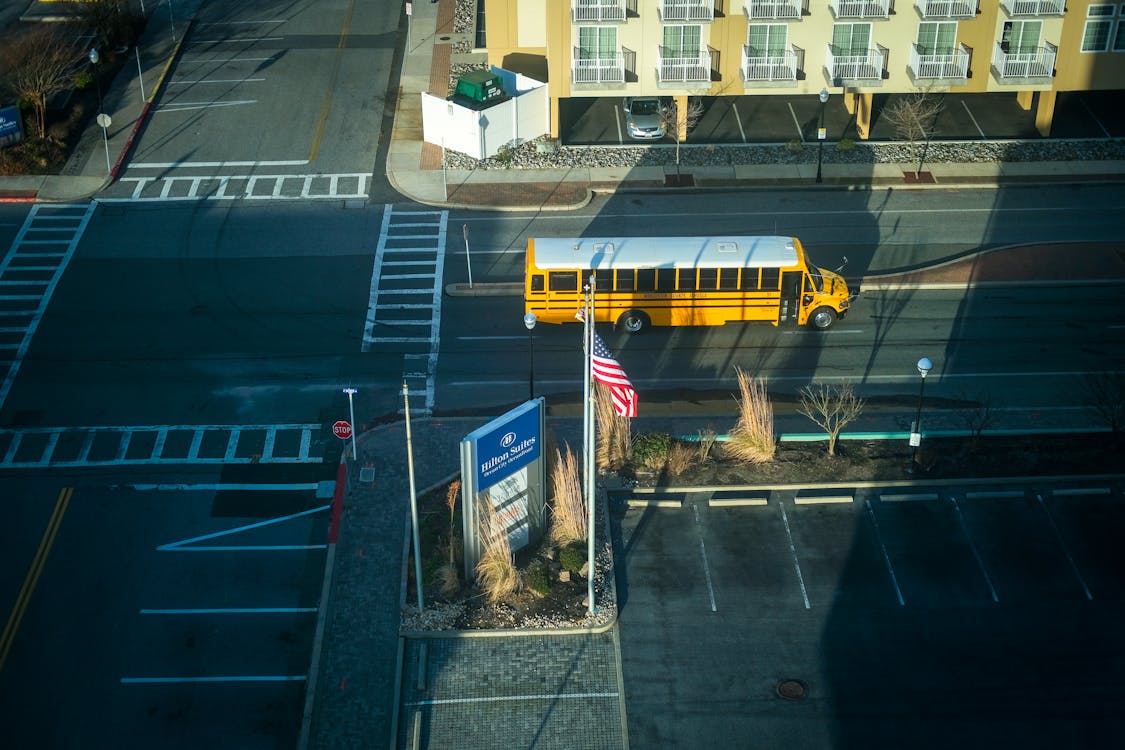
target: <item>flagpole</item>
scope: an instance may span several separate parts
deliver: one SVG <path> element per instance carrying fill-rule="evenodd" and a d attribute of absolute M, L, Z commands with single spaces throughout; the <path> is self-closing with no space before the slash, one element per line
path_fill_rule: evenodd
<path fill-rule="evenodd" d="M 593 402 L 593 394 L 591 386 L 593 341 L 595 314 L 595 277 L 592 272 L 588 283 L 586 321 L 586 360 L 584 380 L 586 443 L 586 477 L 588 537 L 587 586 L 588 613 L 592 615 L 596 613 L 594 594 L 595 562 L 595 501 L 594 480 L 595 426 Z"/>

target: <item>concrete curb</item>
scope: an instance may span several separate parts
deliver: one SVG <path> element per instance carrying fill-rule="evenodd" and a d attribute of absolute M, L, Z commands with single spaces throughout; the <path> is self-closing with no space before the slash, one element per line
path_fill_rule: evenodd
<path fill-rule="evenodd" d="M 1108 473 L 1104 474 L 1016 476 L 981 478 L 952 478 L 883 480 L 789 484 L 776 483 L 745 485 L 658 487 L 613 490 L 618 493 L 649 494 L 655 495 L 668 494 L 699 494 L 719 491 L 728 492 L 746 492 L 820 490 L 867 489 L 886 487 L 935 487 L 989 485 L 1011 483 L 1019 484 L 1101 481 L 1125 481 L 1125 473 Z"/>

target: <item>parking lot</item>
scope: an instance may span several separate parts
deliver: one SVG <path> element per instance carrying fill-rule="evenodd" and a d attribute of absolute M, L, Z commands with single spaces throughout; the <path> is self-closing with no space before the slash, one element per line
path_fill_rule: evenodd
<path fill-rule="evenodd" d="M 701 144 L 776 143 L 815 141 L 821 107 L 817 95 L 785 96 L 702 97 L 703 113 L 687 137 L 687 143 Z M 934 140 L 960 140 L 1037 139 L 1041 137 L 1034 126 L 1035 112 L 1020 109 L 1013 93 L 945 94 Z M 1119 92 L 1066 92 L 1057 95 L 1051 138 L 1100 138 L 1125 136 L 1125 105 Z M 567 99 L 560 101 L 560 126 L 563 142 L 575 145 L 636 144 L 627 137 L 621 98 L 605 97 L 594 99 Z M 845 138 L 858 140 L 853 117 L 846 111 L 839 91 L 832 91 L 823 115 L 829 143 Z M 904 93 L 875 95 L 871 141 L 897 140 L 893 126 L 878 117 L 879 110 Z M 669 137 L 659 143 L 672 144 Z"/>
<path fill-rule="evenodd" d="M 1125 565 L 1118 552 L 1125 525 L 1121 486 L 1073 485 L 1046 487 L 891 488 L 810 493 L 776 492 L 685 495 L 682 508 L 645 507 L 622 510 L 616 515 L 621 648 L 631 746 L 729 746 L 730 738 L 744 738 L 744 747 L 945 747 L 960 741 L 1041 747 L 1068 745 L 1078 720 L 1086 739 L 1117 745 L 1125 735 L 1125 678 L 1113 667 L 1125 660 L 1125 647 L 1114 636 L 1125 607 Z M 714 500 L 745 503 L 718 508 Z"/>

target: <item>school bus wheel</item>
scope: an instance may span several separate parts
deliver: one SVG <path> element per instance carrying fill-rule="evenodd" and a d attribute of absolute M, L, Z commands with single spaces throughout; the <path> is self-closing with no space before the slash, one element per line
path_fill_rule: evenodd
<path fill-rule="evenodd" d="M 819 307 L 810 314 L 808 320 L 810 325 L 816 329 L 821 330 L 827 330 L 834 324 L 837 318 L 837 314 L 832 308 L 826 307 Z"/>
<path fill-rule="evenodd" d="M 625 312 L 618 318 L 617 325 L 618 329 L 631 334 L 637 334 L 647 329 L 651 324 L 649 317 L 645 312 L 638 310 L 630 310 Z"/>

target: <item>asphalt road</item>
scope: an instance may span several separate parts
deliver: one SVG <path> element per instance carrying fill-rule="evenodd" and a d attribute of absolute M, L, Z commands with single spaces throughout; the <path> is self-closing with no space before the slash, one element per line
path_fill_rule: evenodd
<path fill-rule="evenodd" d="M 1056 747 L 1073 743 L 1078 735 L 1091 746 L 1116 746 L 1125 738 L 1125 722 L 1120 709 L 1125 681 L 1113 667 L 1125 658 L 1121 645 L 1109 637 L 1125 610 L 1125 581 L 1116 542 L 1125 528 L 1120 486 L 1101 485 L 1084 494 L 1066 494 L 1078 487 L 1005 487 L 988 497 L 980 487 L 937 488 L 930 500 L 895 500 L 896 488 L 858 493 L 850 504 L 797 505 L 790 494 L 774 493 L 766 507 L 709 508 L 704 500 L 678 509 L 635 509 L 618 516 L 619 627 L 631 747 L 761 747 L 832 748 L 985 746 Z M 777 686 L 786 680 L 799 680 L 805 692 L 799 701 L 780 698 Z"/>

